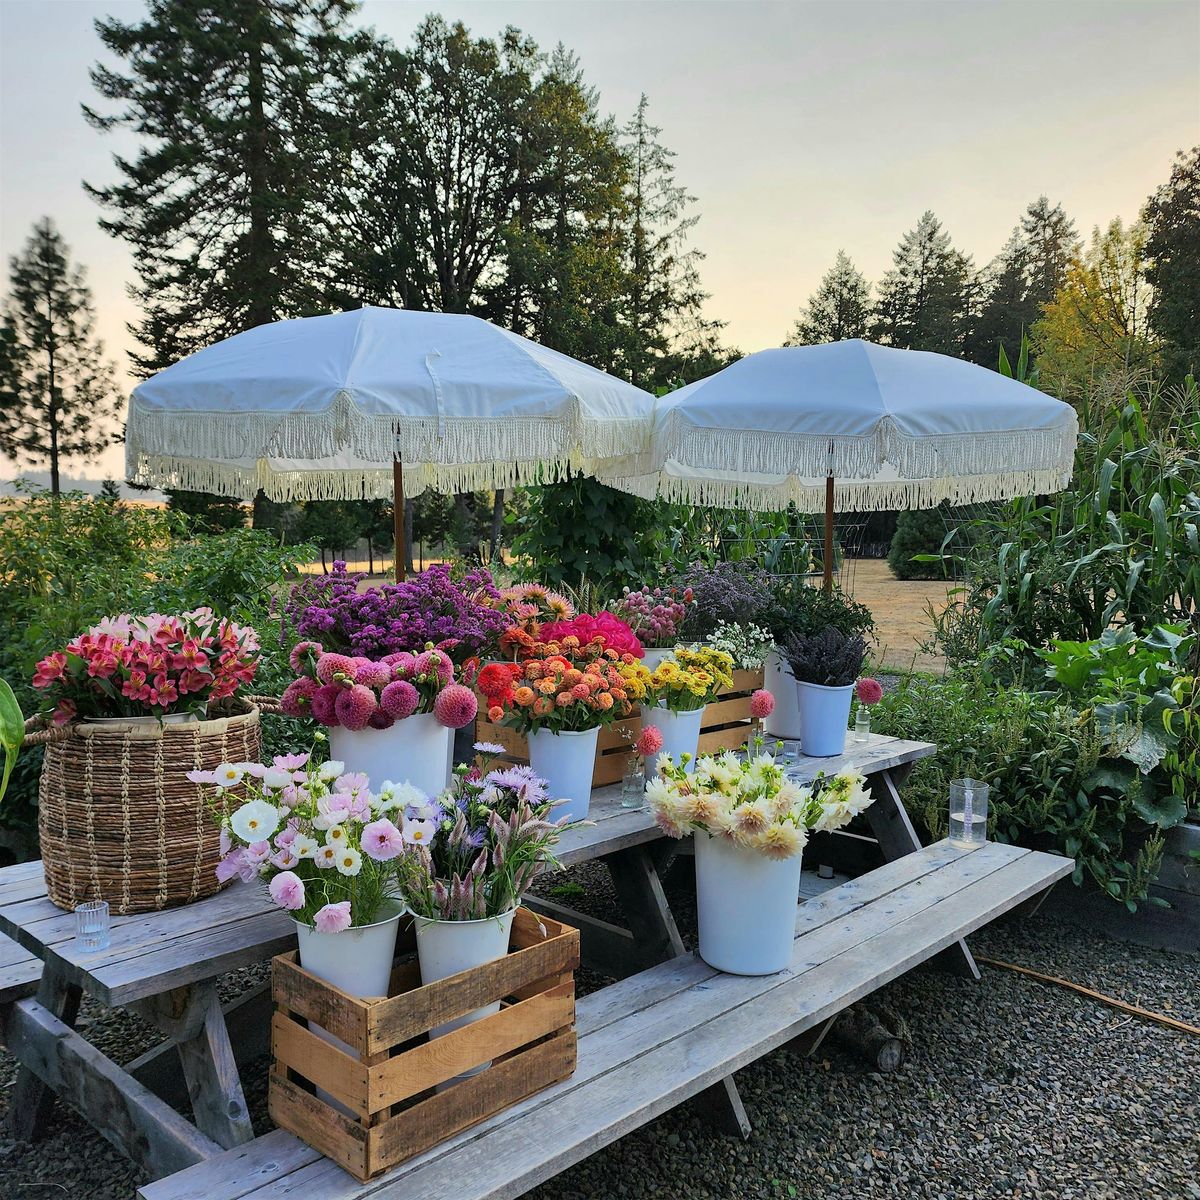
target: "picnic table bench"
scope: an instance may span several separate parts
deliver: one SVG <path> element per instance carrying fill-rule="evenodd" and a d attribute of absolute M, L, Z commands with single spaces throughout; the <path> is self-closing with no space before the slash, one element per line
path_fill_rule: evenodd
<path fill-rule="evenodd" d="M 102 1134 L 162 1182 L 142 1189 L 147 1200 L 202 1194 L 209 1200 L 262 1193 L 292 1192 L 291 1172 L 332 1172 L 341 1182 L 307 1192 L 316 1200 L 373 1195 L 403 1179 L 403 1197 L 448 1194 L 441 1184 L 414 1183 L 453 1147 L 484 1145 L 479 1160 L 454 1161 L 464 1195 L 515 1195 L 689 1096 L 709 1091 L 708 1109 L 730 1131 L 750 1130 L 731 1072 L 784 1041 L 832 1018 L 840 1009 L 917 963 L 939 954 L 954 969 L 979 977 L 963 935 L 1070 872 L 1069 861 L 998 845 L 964 855 L 943 845 L 923 850 L 900 801 L 898 787 L 913 763 L 936 749 L 928 744 L 875 736 L 836 759 L 798 759 L 791 768 L 802 779 L 856 765 L 866 775 L 876 801 L 866 815 L 888 865 L 801 907 L 793 970 L 762 981 L 723 976 L 687 954 L 663 892 L 659 870 L 673 844 L 663 838 L 647 810 L 621 809 L 617 786 L 594 792 L 591 826 L 569 831 L 558 850 L 564 866 L 600 859 L 607 867 L 627 926 L 606 923 L 543 899 L 533 902 L 580 928 L 583 958 L 621 981 L 579 1001 L 579 1068 L 570 1079 L 425 1154 L 380 1180 L 362 1186 L 287 1133 L 253 1140 L 237 1065 L 266 1052 L 270 1001 L 265 985 L 222 1008 L 215 989 L 218 975 L 295 947 L 294 926 L 256 885 L 235 885 L 210 899 L 166 912 L 114 917 L 110 949 L 86 955 L 75 948 L 73 917 L 49 903 L 36 862 L 0 871 L 0 930 L 39 961 L 42 973 L 36 996 L 0 1004 L 3 1040 L 22 1065 L 12 1106 L 13 1134 L 30 1139 L 45 1125 L 53 1090 L 80 1110 Z M 83 990 L 105 1006 L 130 1005 L 164 1032 L 164 1043 L 122 1068 L 91 1046 L 72 1027 Z M 589 1114 L 575 1122 L 587 1135 L 546 1138 L 543 1124 L 560 1110 L 539 1111 L 551 1096 L 568 1097 Z M 494 1136 L 498 1164 L 532 1141 L 545 1161 L 510 1170 L 489 1167 Z M 512 1132 L 512 1122 L 525 1112 L 538 1112 L 538 1137 Z M 194 1123 L 170 1106 L 190 1098 Z M 734 1012 L 754 1019 L 739 1038 Z"/>

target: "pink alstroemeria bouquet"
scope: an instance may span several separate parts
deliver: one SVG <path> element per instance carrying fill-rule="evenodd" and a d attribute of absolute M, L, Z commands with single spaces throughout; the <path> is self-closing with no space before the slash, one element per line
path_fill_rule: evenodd
<path fill-rule="evenodd" d="M 254 630 L 217 616 L 207 607 L 176 615 L 121 615 L 104 619 L 58 651 L 49 654 L 38 663 L 32 681 L 35 688 L 44 692 L 57 726 L 79 717 L 160 717 L 176 713 L 203 714 L 209 702 L 231 697 L 254 678 L 258 663 L 259 640 Z"/>
<path fill-rule="evenodd" d="M 319 642 L 299 642 L 290 655 L 290 664 L 300 675 L 285 690 L 281 699 L 282 712 L 292 716 L 311 717 L 328 728 L 341 726 L 350 730 L 387 729 L 399 721 L 418 713 L 433 713 L 441 725 L 458 729 L 468 724 L 476 717 L 477 701 L 472 689 L 455 681 L 455 668 L 448 654 L 429 645 L 418 654 L 401 651 L 387 655 L 379 661 L 324 650 Z"/>
<path fill-rule="evenodd" d="M 405 810 L 425 798 L 407 785 L 385 785 L 377 795 L 368 789 L 366 775 L 346 772 L 343 763 L 332 761 L 312 766 L 308 754 L 276 756 L 271 764 L 225 763 L 212 772 L 194 771 L 187 776 L 192 782 L 213 787 L 212 803 L 221 827 L 221 857 L 216 876 L 223 882 L 236 878 L 265 881 L 273 902 L 322 934 L 373 924 L 387 908 L 399 906 L 396 861 L 406 852 L 406 832 L 413 845 L 427 838 L 426 824 L 405 817 Z M 245 795 L 234 808 L 224 811 L 224 792 L 243 783 Z"/>

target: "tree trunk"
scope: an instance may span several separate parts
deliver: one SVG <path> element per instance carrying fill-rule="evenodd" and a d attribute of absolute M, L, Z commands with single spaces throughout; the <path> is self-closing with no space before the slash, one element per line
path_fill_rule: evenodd
<path fill-rule="evenodd" d="M 52 496 L 57 497 L 60 493 L 58 389 L 57 382 L 56 343 L 54 328 L 54 311 L 52 281 L 47 269 L 46 280 L 47 321 L 48 395 L 49 451 L 51 492 Z"/>
<path fill-rule="evenodd" d="M 411 502 L 404 505 L 404 551 L 406 574 L 414 573 L 412 554 L 413 534 L 413 514 L 414 506 Z"/>
<path fill-rule="evenodd" d="M 494 496 L 491 526 L 491 532 L 489 562 L 494 562 L 499 554 L 501 537 L 505 512 L 505 489 L 496 489 Z"/>
<path fill-rule="evenodd" d="M 275 315 L 275 300 L 272 274 L 274 250 L 272 245 L 270 219 L 271 204 L 267 142 L 266 89 L 262 47 L 253 43 L 249 52 L 248 83 L 249 126 L 247 131 L 245 165 L 249 212 L 246 283 L 250 291 L 247 319 L 249 328 L 273 321 Z M 253 28 L 250 35 L 257 36 L 259 31 Z"/>

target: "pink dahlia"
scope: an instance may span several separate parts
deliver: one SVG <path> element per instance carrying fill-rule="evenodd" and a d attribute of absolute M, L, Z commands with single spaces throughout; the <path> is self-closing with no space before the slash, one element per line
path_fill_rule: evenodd
<path fill-rule="evenodd" d="M 336 714 L 336 701 L 343 689 L 338 684 L 325 684 L 318 687 L 310 698 L 310 709 L 312 717 L 321 724 L 330 726 L 340 724 L 339 719 Z"/>
<path fill-rule="evenodd" d="M 661 731 L 655 725 L 646 725 L 642 730 L 635 747 L 637 754 L 646 757 L 657 753 L 663 748 L 664 740 Z"/>
<path fill-rule="evenodd" d="M 355 682 L 378 690 L 386 686 L 392 680 L 392 672 L 388 665 L 381 662 L 375 662 L 367 661 L 357 667 L 355 674 Z"/>
<path fill-rule="evenodd" d="M 543 642 L 559 641 L 568 636 L 575 636 L 585 645 L 598 636 L 604 638 L 605 648 L 612 649 L 621 654 L 628 653 L 639 659 L 644 657 L 644 647 L 630 626 L 612 613 L 606 611 L 594 616 L 581 614 L 567 621 L 558 621 L 543 626 L 539 636 Z"/>
<path fill-rule="evenodd" d="M 447 684 L 434 701 L 434 714 L 442 725 L 452 728 L 462 728 L 471 722 L 477 714 L 478 704 L 475 694 L 472 690 L 460 684 Z"/>
<path fill-rule="evenodd" d="M 349 688 L 341 690 L 335 702 L 335 714 L 342 725 L 351 730 L 365 729 L 371 716 L 377 709 L 378 703 L 371 689 L 360 684 L 355 684 Z"/>
<path fill-rule="evenodd" d="M 752 717 L 758 720 L 764 719 L 773 712 L 775 705 L 773 695 L 765 689 L 759 689 L 754 691 L 750 699 L 750 712 Z"/>
<path fill-rule="evenodd" d="M 368 721 L 368 726 L 373 729 L 382 730 L 390 728 L 395 724 L 395 718 L 389 715 L 381 708 L 377 708 L 372 714 Z"/>
<path fill-rule="evenodd" d="M 383 687 L 379 702 L 380 710 L 395 720 L 405 719 L 416 711 L 420 697 L 414 685 L 406 680 L 396 680 Z"/>
<path fill-rule="evenodd" d="M 412 653 L 405 651 L 400 651 L 385 656 L 381 661 L 392 668 L 392 678 L 404 678 L 411 674 L 415 657 Z"/>
<path fill-rule="evenodd" d="M 309 657 L 318 658 L 323 654 L 323 646 L 319 642 L 308 640 L 299 642 L 291 651 L 289 657 L 289 663 L 293 671 L 299 672 L 309 669 Z"/>
<path fill-rule="evenodd" d="M 327 684 L 333 682 L 335 675 L 343 675 L 347 678 L 353 678 L 355 668 L 353 659 L 346 655 L 335 653 L 326 653 L 319 657 L 316 664 L 316 675 L 321 682 Z"/>
<path fill-rule="evenodd" d="M 295 680 L 284 690 L 280 702 L 281 711 L 287 715 L 295 717 L 306 717 L 310 714 L 312 697 L 321 685 L 309 676 L 302 676 Z"/>
<path fill-rule="evenodd" d="M 448 683 L 453 677 L 453 666 L 448 656 L 441 651 L 435 649 L 426 651 L 417 656 L 412 669 L 414 675 L 435 675 L 443 683 Z"/>
<path fill-rule="evenodd" d="M 875 678 L 865 677 L 858 681 L 855 691 L 857 698 L 861 703 L 869 706 L 877 703 L 883 698 L 883 688 Z"/>

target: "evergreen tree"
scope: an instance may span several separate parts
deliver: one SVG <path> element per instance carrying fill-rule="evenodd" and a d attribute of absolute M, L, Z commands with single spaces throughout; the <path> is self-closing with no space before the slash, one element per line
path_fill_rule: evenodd
<path fill-rule="evenodd" d="M 83 268 L 70 263 L 69 250 L 50 218 L 37 222 L 22 254 L 10 259 L 9 293 L 5 301 L 0 349 L 0 450 L 23 463 L 48 463 L 52 495 L 60 494 L 60 462 L 67 456 L 93 457 L 120 438 L 114 427 L 123 408 L 111 365 L 103 356 L 103 347 L 94 335 L 94 311 Z"/>
<path fill-rule="evenodd" d="M 1161 353 L 1166 378 L 1179 383 L 1187 374 L 1200 374 L 1200 145 L 1185 153 L 1178 154 L 1169 179 L 1147 202 L 1144 218 L 1148 226 L 1146 280 L 1155 289 L 1149 303 L 1148 318 L 1153 331 L 1162 341 Z"/>
<path fill-rule="evenodd" d="M 791 346 L 810 345 L 867 336 L 870 316 L 870 285 L 843 250 L 839 250 L 833 266 L 825 274 L 795 323 L 792 333 L 785 344 Z"/>
<path fill-rule="evenodd" d="M 966 347 L 976 296 L 976 282 L 971 260 L 953 247 L 950 236 L 932 212 L 926 211 L 914 229 L 905 234 L 893 255 L 893 266 L 879 283 L 873 335 L 884 344 L 905 348 L 937 351 L 960 356 Z"/>
<path fill-rule="evenodd" d="M 147 19 L 130 25 L 109 17 L 95 23 L 101 40 L 126 65 L 124 73 L 97 64 L 91 75 L 99 96 L 120 106 L 107 115 L 84 106 L 85 116 L 98 129 L 129 128 L 143 139 L 135 157 L 116 156 L 121 181 L 107 186 L 84 185 L 110 214 L 100 225 L 132 248 L 140 278 L 132 290 L 145 315 L 131 330 L 146 349 L 133 361 L 147 375 L 214 341 L 276 319 L 321 311 L 326 307 L 328 246 L 325 194 L 344 167 L 353 127 L 342 112 L 341 87 L 364 43 L 346 31 L 355 0 L 225 0 L 215 7 L 186 0 L 149 0 Z"/>
<path fill-rule="evenodd" d="M 191 517 L 192 526 L 206 533 L 218 533 L 243 527 L 246 522 L 247 513 L 242 501 L 234 498 L 201 492 L 183 491 L 166 491 L 168 508 Z"/>

